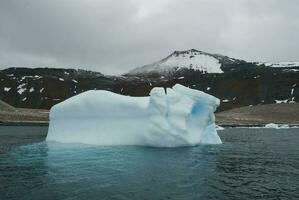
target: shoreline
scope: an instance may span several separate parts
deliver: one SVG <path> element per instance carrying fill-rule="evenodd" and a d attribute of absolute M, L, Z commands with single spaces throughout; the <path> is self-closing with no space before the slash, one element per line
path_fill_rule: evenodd
<path fill-rule="evenodd" d="M 49 126 L 49 122 L 47 121 L 0 121 L 0 126 Z M 253 124 L 255 123 L 249 124 L 236 123 L 232 124 L 218 123 L 216 121 L 216 125 L 226 128 L 240 128 L 245 127 L 243 128 L 259 127 L 261 128 L 268 124 L 269 123 L 261 123 Z M 290 124 L 286 123 L 276 123 L 274 124 L 281 125 L 288 125 L 290 128 L 295 127 L 299 127 L 299 124 L 295 124 L 291 123 Z"/>
<path fill-rule="evenodd" d="M 290 127 L 299 127 L 299 103 L 291 103 L 287 104 L 267 104 L 261 105 L 236 108 L 229 110 L 215 113 L 215 122 L 218 126 L 227 127 L 263 127 L 268 124 L 273 123 L 281 126 L 283 125 L 287 125 Z M 49 111 L 47 110 L 34 109 L 16 108 L 11 108 L 6 105 L 6 109 L 0 110 L 0 126 L 49 126 Z"/>
<path fill-rule="evenodd" d="M 0 126 L 49 126 L 49 122 L 47 121 L 0 121 Z"/>

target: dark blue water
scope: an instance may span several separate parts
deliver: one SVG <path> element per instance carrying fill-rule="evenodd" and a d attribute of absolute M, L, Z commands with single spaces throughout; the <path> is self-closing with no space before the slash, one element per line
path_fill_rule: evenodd
<path fill-rule="evenodd" d="M 168 149 L 127 146 L 111 147 L 104 147 L 75 144 L 68 145 L 64 144 L 43 142 L 39 132 L 46 132 L 46 128 L 23 128 L 12 127 L 0 130 L 0 136 L 2 148 L 0 152 L 0 199 L 44 199 L 134 199 L 231 199 L 299 199 L 299 129 L 274 130 L 270 129 L 227 129 L 219 133 L 225 144 Z M 18 139 L 16 132 L 26 132 L 35 134 L 22 134 Z M 1 139 L 1 131 L 4 139 L 10 141 L 9 145 Z M 10 132 L 13 137 L 8 137 L 5 133 Z M 30 138 L 35 142 L 31 143 Z"/>

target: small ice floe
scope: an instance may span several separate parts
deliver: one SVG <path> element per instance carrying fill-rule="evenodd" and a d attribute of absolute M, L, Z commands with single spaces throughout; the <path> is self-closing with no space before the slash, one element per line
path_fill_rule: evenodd
<path fill-rule="evenodd" d="M 32 86 L 29 91 L 30 93 L 34 92 L 34 88 Z"/>
<path fill-rule="evenodd" d="M 41 88 L 39 91 L 40 93 L 43 92 L 44 88 Z"/>
<path fill-rule="evenodd" d="M 270 124 L 266 124 L 265 127 L 265 128 L 280 129 L 286 129 L 290 128 L 290 126 L 286 124 L 279 124 L 281 125 L 273 123 L 268 123 Z"/>
<path fill-rule="evenodd" d="M 278 129 L 279 127 L 277 124 L 273 123 L 268 123 L 270 124 L 266 124 L 265 127 L 266 128 Z"/>
<path fill-rule="evenodd" d="M 212 88 L 209 87 L 207 87 L 206 90 L 208 91 Z"/>
<path fill-rule="evenodd" d="M 226 130 L 224 128 L 218 125 L 216 125 L 216 129 L 217 131 Z"/>
<path fill-rule="evenodd" d="M 22 99 L 22 101 L 26 101 L 27 99 L 27 97 L 26 97 Z"/>
<path fill-rule="evenodd" d="M 65 71 L 64 70 L 64 74 L 69 75 L 71 74 L 69 73 Z"/>
<path fill-rule="evenodd" d="M 179 80 L 184 79 L 184 76 L 182 76 L 178 78 Z"/>
<path fill-rule="evenodd" d="M 228 102 L 230 101 L 228 99 L 225 99 L 221 101 L 225 103 Z"/>
<path fill-rule="evenodd" d="M 11 90 L 12 89 L 8 87 L 4 87 L 4 91 L 7 92 Z"/>
<path fill-rule="evenodd" d="M 59 78 L 60 81 L 64 81 L 64 79 L 63 78 Z"/>
<path fill-rule="evenodd" d="M 78 83 L 78 81 L 74 79 L 71 80 L 75 83 Z"/>

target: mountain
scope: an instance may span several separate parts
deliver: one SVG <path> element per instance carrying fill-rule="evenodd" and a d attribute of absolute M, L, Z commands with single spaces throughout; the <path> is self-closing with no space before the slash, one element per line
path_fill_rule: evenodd
<path fill-rule="evenodd" d="M 125 95 L 136 96 L 147 96 L 153 87 L 171 87 L 177 83 L 206 92 L 221 99 L 221 105 L 219 110 L 227 110 L 232 108 L 262 104 L 281 103 L 290 103 L 299 102 L 299 62 L 268 63 L 254 62 L 248 62 L 217 54 L 212 54 L 192 49 L 185 51 L 176 51 L 167 57 L 155 63 L 136 68 L 121 76 L 108 76 L 98 72 L 70 69 L 40 68 L 11 68 L 0 70 L 0 99 L 5 102 L 15 107 L 48 109 L 67 98 L 88 90 L 99 89 L 106 90 Z"/>
<path fill-rule="evenodd" d="M 225 66 L 229 66 L 229 65 L 245 63 L 245 61 L 232 58 L 218 54 L 212 54 L 201 51 L 194 49 L 183 51 L 175 51 L 167 57 L 159 61 L 140 67 L 138 67 L 130 71 L 125 75 L 129 76 L 133 76 L 144 75 L 151 76 L 155 75 L 171 76 L 179 71 L 184 70 L 191 70 L 200 71 L 203 73 L 223 73 L 225 70 Z"/>

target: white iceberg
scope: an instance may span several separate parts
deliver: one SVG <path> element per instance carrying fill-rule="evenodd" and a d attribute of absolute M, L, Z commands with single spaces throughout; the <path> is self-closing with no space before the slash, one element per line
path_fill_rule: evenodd
<path fill-rule="evenodd" d="M 100 145 L 136 145 L 162 147 L 167 147 L 190 146 L 200 144 L 222 144 L 221 140 L 218 135 L 216 129 L 214 112 L 219 105 L 220 101 L 215 97 L 200 91 L 191 89 L 178 84 L 171 88 L 153 88 L 150 93 L 150 97 L 133 97 L 121 95 L 107 91 L 99 90 L 93 90 L 85 92 L 64 101 L 52 107 L 50 114 L 50 121 L 48 133 L 46 140 L 67 143 L 80 143 Z"/>
<path fill-rule="evenodd" d="M 268 123 L 270 124 L 266 124 L 265 127 L 265 128 L 278 129 L 285 129 L 292 128 L 288 125 L 286 124 L 282 124 Z"/>

